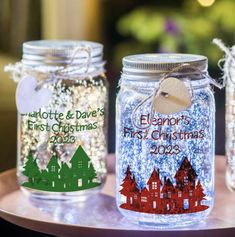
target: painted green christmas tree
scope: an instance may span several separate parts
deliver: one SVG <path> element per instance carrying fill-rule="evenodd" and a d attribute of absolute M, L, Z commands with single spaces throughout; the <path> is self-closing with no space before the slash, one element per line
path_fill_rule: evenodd
<path fill-rule="evenodd" d="M 31 152 L 28 156 L 28 159 L 24 167 L 24 169 L 23 174 L 28 177 L 28 182 L 31 183 L 32 186 L 36 185 L 39 182 L 40 178 L 40 172 L 38 168 L 38 166 L 36 160 L 37 159 L 34 159 L 32 154 Z"/>
<path fill-rule="evenodd" d="M 28 177 L 28 181 L 22 184 L 23 186 L 40 190 L 49 191 L 59 192 L 74 191 L 82 190 L 91 188 L 101 185 L 97 180 L 97 176 L 96 171 L 89 157 L 81 146 L 79 146 L 70 161 L 70 165 L 64 162 L 59 163 L 57 156 L 52 156 L 48 164 L 46 169 L 40 171 L 36 159 L 34 159 L 31 153 L 28 155 L 28 159 L 25 164 L 23 174 Z"/>

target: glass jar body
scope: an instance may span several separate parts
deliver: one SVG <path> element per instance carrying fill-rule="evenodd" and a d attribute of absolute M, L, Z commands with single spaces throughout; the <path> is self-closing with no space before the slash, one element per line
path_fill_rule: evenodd
<path fill-rule="evenodd" d="M 208 84 L 202 85 L 202 80 L 192 82 L 192 105 L 185 110 L 171 115 L 165 115 L 155 112 L 151 119 L 151 99 L 144 100 L 151 95 L 158 86 L 159 81 L 132 81 L 123 79 L 117 98 L 116 107 L 116 195 L 117 206 L 122 214 L 132 221 L 147 225 L 153 225 L 180 226 L 191 224 L 200 221 L 209 214 L 213 206 L 214 198 L 214 166 L 215 112 L 214 97 Z M 136 127 L 135 124 L 141 124 L 142 128 Z M 138 110 L 134 110 L 141 104 Z"/>
<path fill-rule="evenodd" d="M 225 118 L 226 124 L 225 129 L 226 127 L 226 143 L 225 147 L 227 160 L 226 179 L 226 184 L 228 188 L 232 191 L 235 191 L 235 121 L 235 85 L 234 81 L 235 77 L 235 71 L 234 67 L 231 66 L 229 70 L 230 70 L 230 75 L 231 77 L 227 79 L 226 88 L 226 104 L 225 108 L 226 110 L 226 114 Z"/>
<path fill-rule="evenodd" d="M 43 83 L 43 88 L 49 89 L 52 93 L 52 97 L 47 105 L 35 111 L 25 114 L 18 114 L 18 154 L 17 171 L 18 181 L 23 191 L 31 195 L 36 198 L 46 199 L 71 200 L 83 200 L 88 196 L 97 192 L 100 190 L 105 180 L 107 171 L 106 168 L 107 143 L 106 135 L 107 123 L 108 84 L 105 76 L 102 72 L 99 76 L 89 77 L 83 79 L 69 78 L 55 80 L 53 83 L 47 82 Z M 39 83 L 40 79 L 36 78 Z"/>

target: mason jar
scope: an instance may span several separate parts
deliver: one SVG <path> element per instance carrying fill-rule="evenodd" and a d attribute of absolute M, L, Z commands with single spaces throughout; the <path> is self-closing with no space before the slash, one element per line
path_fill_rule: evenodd
<path fill-rule="evenodd" d="M 225 147 L 227 160 L 226 175 L 226 184 L 230 191 L 235 191 L 235 64 L 234 59 L 235 51 L 235 47 L 234 45 L 231 49 L 231 55 L 226 56 L 226 60 L 224 69 L 224 73 L 226 76 L 226 93 L 225 120 L 226 124 L 225 128 L 226 142 Z"/>
<path fill-rule="evenodd" d="M 117 96 L 116 105 L 116 200 L 117 206 L 121 213 L 131 221 L 145 225 L 176 226 L 182 226 L 192 224 L 203 220 L 211 211 L 214 201 L 214 165 L 215 131 L 215 105 L 213 93 L 210 85 L 213 81 L 207 73 L 207 58 L 201 55 L 179 54 L 145 54 L 123 57 L 123 70 L 120 81 L 120 90 Z"/>
<path fill-rule="evenodd" d="M 108 86 L 104 70 L 103 51 L 103 45 L 94 42 L 62 40 L 42 40 L 23 43 L 23 55 L 22 60 L 14 65 L 7 65 L 6 70 L 12 72 L 13 79 L 18 83 L 16 93 L 16 103 L 18 111 L 18 144 L 17 175 L 19 184 L 22 190 L 36 198 L 47 199 L 72 200 L 83 200 L 87 197 L 96 193 L 101 189 L 106 177 L 106 160 L 107 149 L 106 132 L 107 128 L 106 119 L 107 114 Z"/>

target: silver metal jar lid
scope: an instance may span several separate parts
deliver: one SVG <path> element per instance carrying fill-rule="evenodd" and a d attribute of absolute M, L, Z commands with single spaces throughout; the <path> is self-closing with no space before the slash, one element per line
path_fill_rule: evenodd
<path fill-rule="evenodd" d="M 39 40 L 37 41 L 31 41 L 23 43 L 23 50 L 22 63 L 29 66 L 41 66 L 45 65 L 52 66 L 64 66 L 69 64 L 72 62 L 72 65 L 79 65 L 89 58 L 86 49 L 90 49 L 91 63 L 94 64 L 101 64 L 103 61 L 103 45 L 99 43 L 88 41 L 63 40 Z M 73 56 L 73 60 L 71 60 Z"/>
<path fill-rule="evenodd" d="M 190 67 L 190 66 L 194 67 L 203 72 L 207 70 L 208 61 L 206 57 L 201 55 L 185 54 L 159 54 L 145 54 L 133 55 L 127 56 L 123 58 L 123 74 L 132 76 L 136 75 L 137 76 L 143 75 L 144 76 L 149 75 L 153 76 L 157 74 L 168 73 L 174 69 L 178 67 L 182 66 L 186 64 Z"/>

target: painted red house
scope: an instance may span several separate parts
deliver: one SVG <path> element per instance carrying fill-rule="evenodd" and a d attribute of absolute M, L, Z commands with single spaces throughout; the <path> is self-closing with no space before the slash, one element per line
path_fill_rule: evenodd
<path fill-rule="evenodd" d="M 161 190 L 160 192 L 161 187 L 161 183 L 162 185 L 159 175 L 159 168 L 156 172 L 156 169 L 154 169 L 147 183 L 148 187 L 149 195 L 149 200 L 151 203 L 152 209 L 155 210 L 160 210 L 161 208 L 162 207 L 158 206 L 160 203 L 160 198 Z"/>
<path fill-rule="evenodd" d="M 176 204 L 175 203 L 175 189 L 170 179 L 165 177 L 164 178 L 164 183 L 163 187 L 161 191 L 162 195 L 161 204 L 163 210 L 166 211 L 172 210 L 175 209 Z"/>
<path fill-rule="evenodd" d="M 132 192 L 130 194 L 130 204 L 136 208 L 139 208 L 140 204 L 140 193 L 138 188 L 137 185 L 135 178 L 136 177 L 133 177 L 131 187 Z"/>
<path fill-rule="evenodd" d="M 154 169 L 149 178 L 145 187 L 141 190 L 139 190 L 135 177 L 131 174 L 130 166 L 127 167 L 126 174 L 125 178 L 123 179 L 122 188 L 120 191 L 121 194 L 126 197 L 125 202 L 119 206 L 122 208 L 142 212 L 148 213 L 165 214 L 173 214 L 186 213 L 197 212 L 205 210 L 210 207 L 202 204 L 202 200 L 206 200 L 203 187 L 200 180 L 196 181 L 197 175 L 191 164 L 187 158 L 185 157 L 175 175 L 175 186 L 170 178 L 164 177 L 164 181 L 162 185 L 159 169 Z"/>
<path fill-rule="evenodd" d="M 142 189 L 140 193 L 140 205 L 144 211 L 145 209 L 147 213 L 149 211 L 152 209 L 151 203 L 151 199 L 150 194 L 147 188 L 146 187 Z"/>

